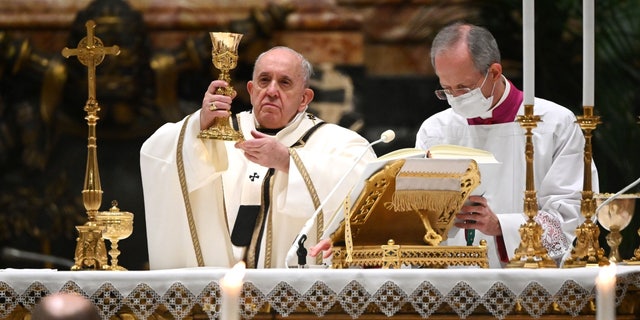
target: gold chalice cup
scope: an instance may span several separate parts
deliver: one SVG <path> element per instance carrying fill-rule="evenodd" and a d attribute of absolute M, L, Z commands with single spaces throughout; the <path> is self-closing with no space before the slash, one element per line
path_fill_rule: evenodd
<path fill-rule="evenodd" d="M 229 85 L 227 88 L 217 88 L 215 93 L 229 96 L 234 96 L 236 92 L 231 85 L 231 79 L 229 71 L 236 68 L 238 59 L 238 47 L 243 34 L 223 32 L 209 32 L 213 46 L 212 49 L 212 60 L 213 64 L 220 72 L 218 79 L 226 81 Z M 229 141 L 236 141 L 244 139 L 242 134 L 231 127 L 229 116 L 223 117 L 217 117 L 211 127 L 200 132 L 199 138 Z"/>
<path fill-rule="evenodd" d="M 127 271 L 124 267 L 118 265 L 118 257 L 121 253 L 118 249 L 118 241 L 127 238 L 132 234 L 133 228 L 133 214 L 129 212 L 122 212 L 118 209 L 116 201 L 112 201 L 112 208 L 108 211 L 98 212 L 95 217 L 97 224 L 103 227 L 102 238 L 111 241 L 111 248 L 108 253 L 111 258 L 111 263 L 110 270 L 121 271 Z"/>
<path fill-rule="evenodd" d="M 609 261 L 619 263 L 623 262 L 619 253 L 619 246 L 622 241 L 621 231 L 629 225 L 633 216 L 635 208 L 635 202 L 640 194 L 619 194 L 616 198 L 608 201 L 614 194 L 604 193 L 606 194 L 598 194 L 594 196 L 598 209 L 596 213 L 598 222 L 601 226 L 610 232 L 606 237 L 607 243 L 610 248 Z"/>

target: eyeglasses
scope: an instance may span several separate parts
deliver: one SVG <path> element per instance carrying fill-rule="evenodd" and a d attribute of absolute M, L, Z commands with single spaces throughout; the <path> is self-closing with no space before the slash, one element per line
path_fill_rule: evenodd
<path fill-rule="evenodd" d="M 467 87 L 452 89 L 443 89 L 435 90 L 435 94 L 439 100 L 447 100 L 447 96 L 457 96 L 462 95 L 468 93 L 477 88 L 481 88 L 484 84 L 486 81 L 488 75 L 488 71 L 487 71 L 483 80 L 483 81 L 481 85 L 477 87 L 472 89 Z"/>
<path fill-rule="evenodd" d="M 468 93 L 474 89 L 466 88 L 459 88 L 457 89 L 443 89 L 435 90 L 435 94 L 438 99 L 443 100 L 447 100 L 447 96 L 457 96 L 462 95 Z"/>

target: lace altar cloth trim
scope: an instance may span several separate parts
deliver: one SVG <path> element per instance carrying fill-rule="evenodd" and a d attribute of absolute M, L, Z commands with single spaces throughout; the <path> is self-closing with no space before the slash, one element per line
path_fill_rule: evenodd
<path fill-rule="evenodd" d="M 564 281 L 557 292 L 549 292 L 537 281 L 531 279 L 520 294 L 515 294 L 503 281 L 497 281 L 483 294 L 479 294 L 466 281 L 458 281 L 449 292 L 441 292 L 428 281 L 423 281 L 411 292 L 404 292 L 394 281 L 387 281 L 374 291 L 368 291 L 358 280 L 353 280 L 337 293 L 322 281 L 316 281 L 306 292 L 299 292 L 285 281 L 280 282 L 269 292 L 263 292 L 250 281 L 243 284 L 241 318 L 251 319 L 267 304 L 284 318 L 303 309 L 321 318 L 338 304 L 344 312 L 355 318 L 370 310 L 376 310 L 389 317 L 401 311 L 421 314 L 422 318 L 427 318 L 446 304 L 463 320 L 481 306 L 498 319 L 503 319 L 514 310 L 517 304 L 533 318 L 539 318 L 554 302 L 562 313 L 576 317 L 595 296 L 595 288 L 587 290 L 571 279 Z M 127 307 L 140 319 L 148 319 L 159 305 L 164 305 L 175 319 L 185 319 L 197 303 L 210 319 L 220 319 L 221 291 L 217 281 L 210 281 L 200 292 L 192 292 L 180 282 L 174 282 L 164 294 L 159 293 L 146 284 L 141 282 L 125 296 L 108 281 L 101 284 L 93 294 L 89 295 L 74 281 L 68 280 L 58 292 L 73 292 L 91 299 L 99 308 L 105 320 L 117 314 L 121 308 Z M 17 292 L 6 282 L 0 280 L 0 319 L 7 318 L 19 305 L 31 311 L 40 298 L 53 293 L 41 282 L 35 281 L 22 293 Z M 640 287 L 640 273 L 618 275 L 616 285 L 616 305 L 620 304 L 630 286 Z"/>

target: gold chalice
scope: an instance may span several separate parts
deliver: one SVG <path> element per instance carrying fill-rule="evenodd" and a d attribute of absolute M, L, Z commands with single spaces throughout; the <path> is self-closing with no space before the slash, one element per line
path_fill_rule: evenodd
<path fill-rule="evenodd" d="M 597 205 L 597 219 L 599 224 L 604 228 L 611 232 L 605 237 L 610 248 L 609 261 L 617 263 L 622 262 L 619 252 L 619 246 L 622 241 L 621 231 L 629 225 L 633 216 L 635 208 L 635 202 L 640 194 L 619 194 L 616 198 L 609 201 L 613 194 L 607 193 L 594 195 Z"/>
<path fill-rule="evenodd" d="M 95 217 L 97 224 L 103 227 L 102 238 L 109 240 L 111 243 L 111 250 L 109 250 L 109 255 L 111 258 L 111 263 L 110 270 L 121 271 L 127 271 L 124 267 L 118 265 L 118 257 L 121 253 L 118 249 L 118 241 L 127 238 L 132 234 L 133 228 L 133 214 L 129 212 L 121 212 L 117 206 L 117 201 L 113 201 L 112 206 L 109 211 L 98 212 Z"/>
<path fill-rule="evenodd" d="M 213 65 L 221 71 L 218 79 L 226 81 L 230 85 L 225 88 L 217 88 L 216 93 L 228 96 L 233 96 L 236 92 L 231 85 L 231 80 L 229 72 L 237 66 L 238 56 L 238 47 L 243 34 L 223 32 L 209 32 L 213 46 L 212 49 L 212 57 Z M 200 138 L 221 140 L 228 141 L 236 141 L 244 139 L 242 134 L 231 127 L 229 119 L 230 114 L 225 117 L 217 117 L 211 127 L 200 132 L 198 136 Z M 215 110 L 215 105 L 212 104 L 211 111 Z"/>

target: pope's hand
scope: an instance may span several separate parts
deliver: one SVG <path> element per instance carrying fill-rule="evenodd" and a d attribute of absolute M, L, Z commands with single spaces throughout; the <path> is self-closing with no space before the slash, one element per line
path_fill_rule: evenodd
<path fill-rule="evenodd" d="M 210 84 L 205 93 L 202 102 L 200 116 L 200 122 L 201 130 L 208 129 L 212 125 L 215 118 L 222 117 L 228 117 L 231 113 L 231 105 L 232 101 L 235 96 L 226 96 L 221 94 L 217 94 L 216 91 L 219 88 L 227 87 L 228 83 L 222 80 L 213 80 Z"/>
<path fill-rule="evenodd" d="M 289 151 L 287 147 L 281 143 L 274 137 L 253 130 L 251 134 L 254 139 L 237 142 L 235 146 L 239 149 L 243 150 L 246 158 L 251 161 L 264 167 L 273 168 L 288 173 L 289 167 Z"/>

